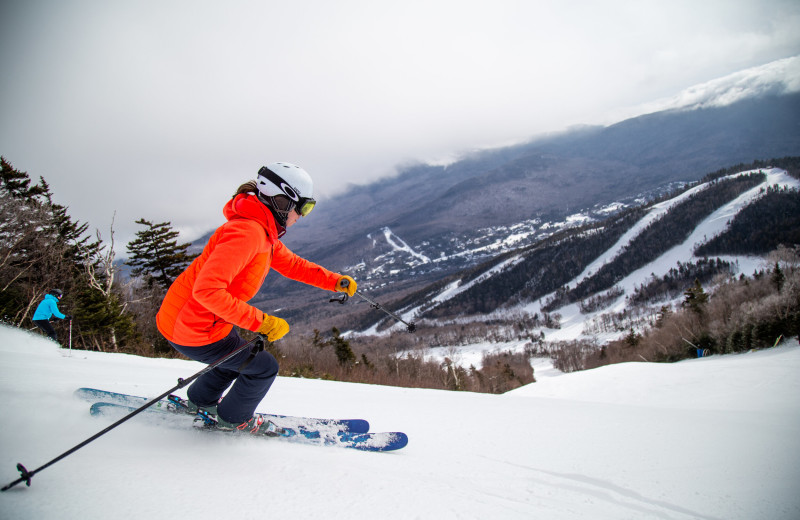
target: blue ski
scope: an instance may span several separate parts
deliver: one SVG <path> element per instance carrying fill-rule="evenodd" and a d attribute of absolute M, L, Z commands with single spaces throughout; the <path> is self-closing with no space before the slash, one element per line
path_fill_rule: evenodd
<path fill-rule="evenodd" d="M 268 414 L 262 414 L 279 426 L 293 429 L 304 428 L 311 430 L 326 429 L 333 429 L 355 433 L 367 433 L 370 427 L 368 421 L 361 419 L 346 419 L 338 420 Z M 89 402 L 102 402 L 116 404 L 138 408 L 150 400 L 149 398 L 90 388 L 79 388 L 74 392 L 74 396 Z M 173 413 L 196 415 L 185 410 L 168 399 L 164 399 L 150 406 L 147 410 L 159 411 Z"/>
<path fill-rule="evenodd" d="M 365 451 L 391 451 L 400 449 L 406 446 L 409 438 L 403 432 L 386 432 L 372 433 L 337 430 L 335 421 L 316 429 L 311 429 L 304 425 L 293 427 L 278 424 L 269 419 L 269 426 L 264 434 L 252 434 L 231 430 L 226 430 L 215 427 L 212 423 L 203 420 L 202 414 L 196 414 L 195 423 L 205 431 L 252 437 L 278 438 L 297 443 L 325 446 L 334 446 L 355 449 Z M 118 418 L 134 411 L 136 407 L 117 403 L 95 402 L 91 405 L 90 412 L 93 416 L 107 416 Z M 151 418 L 155 416 L 162 420 L 172 420 L 170 415 L 160 413 L 156 410 L 145 416 Z M 175 419 L 179 418 L 174 414 L 170 414 Z M 180 413 L 184 418 L 188 414 Z"/>

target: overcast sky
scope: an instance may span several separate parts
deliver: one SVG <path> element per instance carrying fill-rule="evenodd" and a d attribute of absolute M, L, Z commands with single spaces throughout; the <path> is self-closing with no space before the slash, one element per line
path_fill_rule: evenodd
<path fill-rule="evenodd" d="M 800 2 L 793 0 L 536 1 L 404 0 L 225 1 L 183 0 L 2 0 L 0 8 L 0 155 L 35 179 L 42 175 L 73 218 L 99 229 L 107 240 L 114 211 L 117 251 L 139 229 L 134 220 L 171 221 L 188 241 L 222 223 L 221 207 L 240 183 L 254 177 L 260 165 L 276 161 L 295 162 L 311 173 L 319 199 L 342 192 L 349 183 L 364 183 L 393 173 L 398 164 L 413 160 L 438 161 L 473 149 L 511 143 L 578 124 L 607 124 L 656 100 L 670 98 L 692 86 L 751 67 L 800 54 Z"/>

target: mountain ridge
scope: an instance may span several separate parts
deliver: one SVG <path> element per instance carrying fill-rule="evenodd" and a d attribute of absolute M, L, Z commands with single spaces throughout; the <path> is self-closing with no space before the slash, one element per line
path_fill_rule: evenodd
<path fill-rule="evenodd" d="M 502 277 L 512 274 L 512 269 L 496 269 L 496 265 L 514 256 L 520 257 L 529 256 L 548 247 L 546 243 L 506 254 L 504 260 L 482 264 L 461 276 L 457 274 L 443 280 L 438 289 L 424 290 L 401 301 L 398 306 L 407 305 L 402 314 L 407 320 L 423 318 L 451 320 L 460 315 L 484 320 L 498 319 L 500 314 L 513 314 L 515 309 L 531 314 L 559 311 L 570 305 L 576 306 L 580 300 L 620 286 L 620 290 L 603 306 L 614 308 L 613 312 L 624 312 L 627 308 L 625 298 L 635 294 L 637 286 L 645 286 L 648 278 L 662 276 L 681 262 L 699 261 L 706 257 L 692 257 L 696 246 L 725 233 L 740 212 L 754 204 L 767 193 L 766 187 L 782 186 L 794 191 L 796 199 L 800 183 L 797 171 L 794 178 L 781 169 L 771 168 L 741 172 L 724 178 L 723 182 L 738 179 L 745 183 L 739 190 L 721 198 L 700 217 L 697 225 L 685 230 L 685 236 L 674 244 L 666 243 L 663 251 L 657 251 L 638 264 L 626 261 L 613 277 L 590 290 L 568 298 L 570 290 L 578 289 L 626 254 L 633 243 L 656 223 L 663 222 L 673 212 L 686 212 L 685 205 L 692 204 L 695 197 L 719 188 L 719 179 L 698 184 L 690 190 L 652 206 L 643 215 L 639 212 L 633 225 L 626 225 L 624 232 L 614 233 L 604 243 L 615 242 L 613 246 L 605 248 L 600 254 L 590 253 L 582 266 L 575 266 L 580 275 L 564 273 L 565 264 L 533 257 L 533 264 L 545 269 L 557 266 L 561 279 L 522 277 L 523 285 L 503 282 Z M 749 274 L 754 260 L 747 260 L 742 255 L 717 255 L 729 264 L 741 261 L 747 263 L 734 269 L 742 274 Z M 513 295 L 525 292 L 532 281 L 545 280 L 552 282 L 541 290 L 519 297 Z M 422 310 L 411 302 L 423 300 L 423 293 L 427 300 L 437 303 Z M 512 291 L 499 300 L 494 295 L 498 288 Z M 456 292 L 451 289 L 460 284 L 469 285 L 468 289 Z M 524 266 L 524 258 L 518 258 L 513 268 Z M 433 312 L 438 308 L 450 309 L 449 313 Z M 567 254 L 572 263 L 577 259 L 576 254 Z M 470 280 L 480 278 L 479 284 L 468 284 Z M 450 291 L 449 297 L 443 299 L 438 295 Z M 562 243 L 574 237 L 568 235 L 560 239 Z M 553 251 L 563 257 L 557 244 Z M 477 314 L 485 314 L 485 318 L 476 318 Z M 567 288 L 560 295 L 559 288 Z M 494 303 L 486 306 L 486 300 Z M 464 304 L 471 301 L 472 307 Z"/>
<path fill-rule="evenodd" d="M 543 292 L 513 297 L 523 303 L 553 297 L 552 292 L 568 283 L 580 272 L 595 264 L 612 243 L 635 226 L 641 226 L 643 222 L 665 222 L 661 217 L 645 220 L 655 206 L 665 207 L 696 192 L 710 193 L 709 186 L 719 190 L 726 177 L 746 177 L 742 174 L 734 175 L 717 173 L 708 176 L 703 182 L 685 188 L 662 199 L 654 206 L 655 202 L 643 205 L 617 205 L 614 213 L 601 219 L 583 215 L 574 215 L 572 223 L 564 222 L 559 225 L 532 224 L 528 246 L 512 244 L 504 250 L 497 247 L 494 253 L 483 256 L 484 260 L 469 268 L 458 270 L 451 274 L 436 270 L 436 258 L 426 257 L 428 261 L 407 269 L 419 275 L 420 285 L 408 284 L 408 276 L 399 275 L 399 280 L 387 288 L 383 283 L 386 277 L 372 275 L 403 262 L 409 264 L 411 252 L 398 247 L 393 258 L 389 253 L 379 257 L 383 263 L 369 268 L 365 264 L 351 267 L 362 289 L 373 295 L 380 294 L 386 307 L 404 315 L 406 320 L 414 320 L 427 315 L 416 315 L 408 309 L 418 309 L 423 302 L 451 300 L 453 294 L 443 299 L 442 294 L 459 286 L 460 299 L 472 298 L 472 307 L 457 303 L 458 298 L 445 302 L 444 308 L 450 307 L 463 317 L 469 316 L 473 319 L 494 319 L 495 311 L 507 312 L 514 307 L 511 296 L 538 280 L 548 282 Z M 374 324 L 386 317 L 377 311 L 365 312 L 361 306 L 333 307 L 312 303 L 319 295 L 312 294 L 306 302 L 305 313 L 293 314 L 290 308 L 281 309 L 281 313 L 301 326 L 305 315 L 310 317 L 312 327 L 324 329 L 328 319 L 340 328 L 347 322 L 347 328 L 358 330 L 374 329 Z M 486 274 L 504 263 L 517 270 L 523 269 L 526 262 L 534 269 L 527 274 L 522 270 L 515 281 L 503 282 L 498 273 L 493 276 Z M 693 226 L 690 230 L 685 223 L 673 231 L 667 226 L 655 236 L 658 241 L 664 233 L 696 232 Z M 757 178 L 741 189 L 761 189 L 778 182 L 773 179 L 769 184 Z M 609 284 L 594 287 L 579 298 L 584 299 L 608 289 Z M 618 276 L 624 276 L 637 266 L 626 259 Z M 604 237 L 619 219 L 627 220 L 617 233 Z M 706 214 L 727 203 L 729 196 L 705 210 Z M 494 285 L 512 292 L 498 299 Z M 694 262 L 690 253 L 674 260 L 678 262 Z M 690 206 L 680 207 L 679 218 L 688 211 L 695 212 Z M 438 311 L 428 317 L 434 319 L 443 318 L 447 315 Z M 785 175 L 790 187 L 797 189 L 796 181 Z M 485 239 L 496 244 L 503 241 L 490 236 Z M 426 277 L 419 274 L 426 269 L 435 276 Z M 481 278 L 481 287 L 475 287 L 472 280 Z M 464 294 L 464 286 L 470 284 L 471 294 Z M 554 311 L 540 308 L 532 313 Z M 591 239 L 601 245 L 588 246 Z M 478 243 L 476 251 L 486 246 Z M 425 255 L 414 250 L 416 257 Z M 761 176 L 756 168 L 752 174 Z M 535 255 L 523 261 L 521 257 Z M 635 239 L 639 232 L 627 240 Z"/>
<path fill-rule="evenodd" d="M 352 191 L 319 205 L 317 218 L 299 222 L 285 240 L 286 244 L 333 265 L 349 265 L 346 254 L 336 252 L 337 240 L 354 242 L 361 249 L 367 248 L 366 235 L 388 225 L 410 242 L 419 242 L 442 233 L 492 225 L 507 225 L 535 217 L 565 217 L 572 209 L 589 207 L 654 189 L 670 182 L 698 180 L 706 172 L 756 159 L 793 155 L 800 147 L 800 124 L 791 116 L 800 112 L 800 93 L 747 100 L 724 107 L 672 111 L 642 116 L 601 129 L 564 135 L 479 155 L 446 167 L 418 165 L 402 171 L 398 176 Z"/>
<path fill-rule="evenodd" d="M 301 256 L 334 270 L 354 275 L 360 283 L 365 282 L 356 266 L 370 266 L 393 250 L 382 237 L 384 227 L 433 261 L 411 270 L 398 259 L 394 267 L 387 267 L 383 277 L 361 286 L 388 301 L 397 301 L 436 281 L 500 252 L 485 250 L 484 255 L 473 258 L 462 254 L 468 244 L 485 242 L 502 228 L 510 241 L 515 227 L 542 228 L 547 225 L 560 226 L 575 214 L 596 211 L 622 203 L 630 205 L 655 198 L 674 187 L 697 180 L 712 171 L 759 159 L 796 154 L 800 147 L 800 125 L 791 115 L 800 112 L 800 94 L 749 99 L 729 106 L 651 114 L 603 128 L 591 128 L 507 148 L 478 153 L 448 166 L 413 165 L 397 176 L 353 189 L 348 193 L 320 204 L 308 219 L 302 219 L 283 240 Z M 280 310 L 304 327 L 330 323 L 334 310 L 311 302 L 322 300 L 315 289 L 272 276 L 252 303 L 266 310 Z"/>

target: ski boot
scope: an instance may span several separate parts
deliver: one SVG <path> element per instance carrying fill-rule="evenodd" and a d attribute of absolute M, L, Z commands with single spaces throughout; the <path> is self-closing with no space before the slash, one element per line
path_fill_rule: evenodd
<path fill-rule="evenodd" d="M 257 413 L 249 420 L 238 424 L 226 421 L 215 415 L 213 415 L 202 409 L 198 414 L 198 419 L 202 420 L 205 426 L 227 431 L 248 433 L 256 435 L 264 435 L 270 437 L 276 437 L 284 435 L 287 432 L 261 414 Z"/>
<path fill-rule="evenodd" d="M 170 410 L 180 413 L 185 413 L 191 415 L 195 415 L 200 413 L 200 411 L 205 411 L 212 415 L 216 416 L 217 412 L 217 405 L 214 405 L 206 407 L 200 407 L 188 399 L 184 399 L 171 393 L 167 398 L 170 404 Z"/>

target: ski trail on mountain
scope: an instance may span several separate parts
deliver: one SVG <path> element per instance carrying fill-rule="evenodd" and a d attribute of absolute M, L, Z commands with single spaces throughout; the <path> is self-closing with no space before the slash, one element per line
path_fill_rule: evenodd
<path fill-rule="evenodd" d="M 598 314 L 611 310 L 618 312 L 625 309 L 625 297 L 635 291 L 637 286 L 644 284 L 651 275 L 662 276 L 679 263 L 694 259 L 694 248 L 726 230 L 737 213 L 754 202 L 764 194 L 766 188 L 775 186 L 800 187 L 800 181 L 790 176 L 782 169 L 774 168 L 743 171 L 724 178 L 732 178 L 753 173 L 763 172 L 766 176 L 765 181 L 745 192 L 716 210 L 699 224 L 685 241 L 667 251 L 651 262 L 632 272 L 616 283 L 615 287 L 622 288 L 625 292 L 606 309 L 586 314 L 582 321 L 588 321 Z M 603 265 L 611 261 L 623 251 L 647 226 L 661 218 L 678 203 L 708 187 L 708 182 L 689 190 L 674 198 L 655 205 L 652 210 L 619 239 L 609 250 L 602 254 L 594 261 L 578 276 L 566 284 L 572 288 L 587 278 Z M 757 257 L 735 256 L 726 256 L 722 258 L 733 263 L 739 263 L 740 272 L 751 270 L 763 260 Z M 553 292 L 532 303 L 521 306 L 524 311 L 531 313 L 541 312 L 541 302 L 553 297 Z M 565 336 L 562 331 L 558 336 Z M 575 336 L 574 332 L 568 336 Z M 564 308 L 577 305 L 573 304 Z"/>
<path fill-rule="evenodd" d="M 408 253 L 414 258 L 424 264 L 431 263 L 431 259 L 423 254 L 419 253 L 416 251 L 397 235 L 391 231 L 390 227 L 384 227 L 382 230 L 388 244 L 394 248 L 394 250 Z"/>

